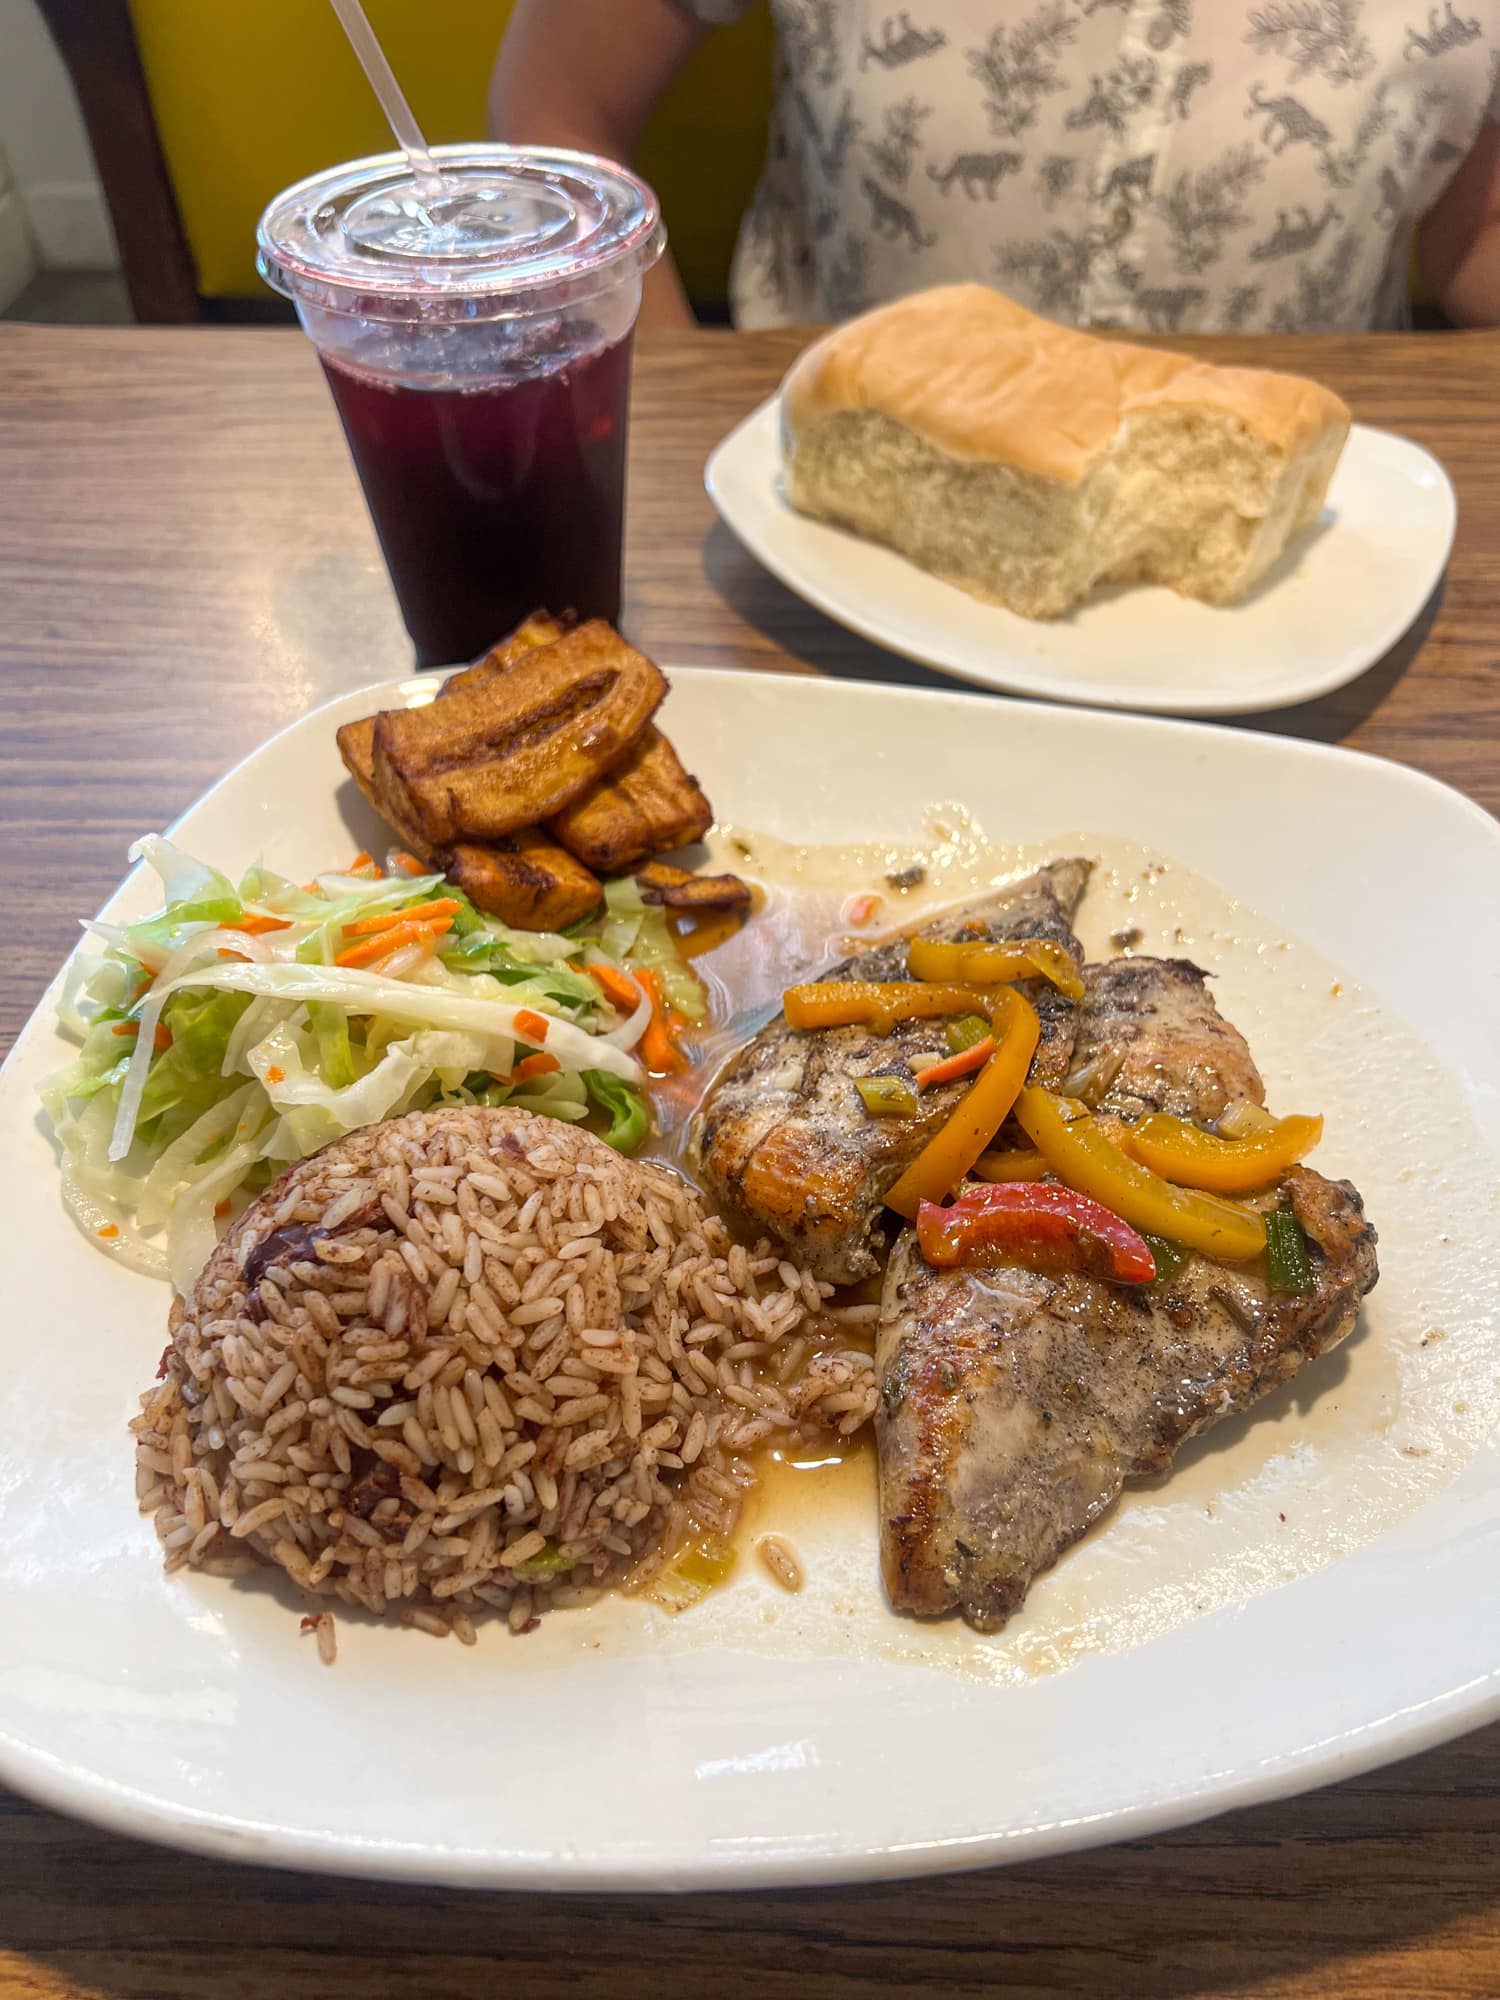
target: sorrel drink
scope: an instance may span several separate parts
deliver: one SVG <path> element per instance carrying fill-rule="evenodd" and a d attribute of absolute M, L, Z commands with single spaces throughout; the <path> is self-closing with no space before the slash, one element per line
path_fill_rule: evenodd
<path fill-rule="evenodd" d="M 410 386 L 355 371 L 325 355 L 324 367 L 420 667 L 472 659 L 538 607 L 617 621 L 620 609 L 622 516 L 631 335 L 544 372 L 479 388 Z"/>
<path fill-rule="evenodd" d="M 420 666 L 456 664 L 483 652 L 535 609 L 618 619 L 628 378 L 642 279 L 665 245 L 655 195 L 625 168 L 576 152 L 480 145 L 436 148 L 441 190 L 419 192 L 403 155 L 357 161 L 303 181 L 273 201 L 258 225 L 259 267 L 292 300 L 322 362 Z"/>

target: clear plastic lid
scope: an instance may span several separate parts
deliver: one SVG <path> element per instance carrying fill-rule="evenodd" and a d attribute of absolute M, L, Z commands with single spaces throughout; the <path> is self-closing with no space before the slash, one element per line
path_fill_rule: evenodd
<path fill-rule="evenodd" d="M 666 241 L 656 197 L 646 184 L 612 161 L 563 149 L 518 149 L 492 143 L 433 148 L 443 181 L 442 197 L 423 204 L 404 154 L 388 154 L 345 164 L 299 182 L 273 200 L 257 225 L 258 269 L 274 288 L 301 302 L 378 319 L 466 320 L 553 309 L 639 277 L 660 255 Z"/>

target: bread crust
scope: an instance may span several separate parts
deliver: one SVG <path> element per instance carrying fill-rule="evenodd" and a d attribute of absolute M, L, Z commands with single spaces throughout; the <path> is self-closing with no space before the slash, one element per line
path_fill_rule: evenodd
<path fill-rule="evenodd" d="M 878 409 L 956 459 L 999 462 L 1046 478 L 1074 483 L 1083 480 L 1131 416 L 1164 407 L 1194 407 L 1235 417 L 1268 446 L 1290 457 L 1319 448 L 1334 433 L 1346 433 L 1351 413 L 1336 393 L 1307 378 L 1264 370 L 1219 367 L 1173 352 L 1082 333 L 1040 318 L 989 287 L 965 283 L 920 291 L 838 327 L 797 359 L 782 388 L 784 435 L 789 457 L 810 428 L 835 412 Z"/>

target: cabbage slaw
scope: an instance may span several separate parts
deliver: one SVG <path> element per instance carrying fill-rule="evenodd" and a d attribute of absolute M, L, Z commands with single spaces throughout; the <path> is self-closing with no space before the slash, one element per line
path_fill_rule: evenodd
<path fill-rule="evenodd" d="M 362 856 L 356 870 L 324 873 L 302 887 L 257 864 L 237 883 L 154 834 L 130 848 L 161 877 L 163 907 L 135 924 L 85 923 L 103 950 L 74 957 L 57 1010 L 63 1030 L 82 1045 L 75 1061 L 45 1081 L 40 1092 L 63 1157 L 64 1197 L 76 1219 L 98 1244 L 128 1264 L 187 1291 L 213 1247 L 220 1229 L 288 1165 L 362 1126 L 439 1104 L 507 1104 L 590 1127 L 623 1152 L 637 1149 L 651 1130 L 644 1069 L 632 1053 L 652 1020 L 651 999 L 629 973 L 649 968 L 675 1013 L 692 1024 L 707 1019 L 702 987 L 683 963 L 664 912 L 645 904 L 633 880 L 609 882 L 600 916 L 570 935 L 512 930 L 480 912 L 441 876 L 394 855 L 389 876 Z M 613 969 L 641 997 L 629 1013 L 587 972 L 590 963 Z"/>

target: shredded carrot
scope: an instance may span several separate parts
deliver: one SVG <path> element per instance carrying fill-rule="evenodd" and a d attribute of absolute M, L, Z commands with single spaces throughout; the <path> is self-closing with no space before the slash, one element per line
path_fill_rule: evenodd
<path fill-rule="evenodd" d="M 291 927 L 291 920 L 278 919 L 268 914 L 251 912 L 247 914 L 228 928 L 243 932 L 248 935 L 257 935 L 277 931 Z"/>
<path fill-rule="evenodd" d="M 515 1066 L 507 1080 L 511 1083 L 519 1083 L 534 1077 L 559 1071 L 562 1066 L 557 1057 L 545 1051 L 538 1051 L 524 1057 Z"/>
<path fill-rule="evenodd" d="M 634 1012 L 640 1002 L 641 992 L 632 978 L 611 965 L 595 963 L 586 967 L 589 976 L 599 985 L 606 997 L 615 1008 L 628 1016 Z"/>
<path fill-rule="evenodd" d="M 96 1233 L 100 1238 L 107 1239 L 117 1238 L 120 1233 L 118 1226 L 111 1223 L 98 1228 Z"/>
<path fill-rule="evenodd" d="M 394 851 L 388 857 L 392 868 L 413 876 L 419 876 L 430 872 L 424 864 L 413 855 L 405 851 Z"/>
<path fill-rule="evenodd" d="M 518 1037 L 540 1045 L 545 1043 L 548 1035 L 548 1026 L 546 1018 L 529 1009 L 522 1009 L 517 1012 L 514 1022 L 514 1032 Z"/>
<path fill-rule="evenodd" d="M 230 947 L 220 947 L 217 953 L 218 959 L 228 961 L 245 960 L 250 959 L 252 955 L 248 952 Z"/>
<path fill-rule="evenodd" d="M 424 927 L 415 940 L 388 950 L 365 968 L 376 974 L 384 974 L 398 957 L 402 957 L 420 945 L 423 960 L 429 959 L 435 952 L 438 934 L 433 927 Z"/>
<path fill-rule="evenodd" d="M 273 1065 L 269 1067 L 266 1073 L 267 1081 L 273 1084 L 279 1084 L 285 1081 L 285 1072 L 281 1067 Z"/>
<path fill-rule="evenodd" d="M 374 880 L 384 879 L 384 872 L 374 860 L 368 851 L 362 850 L 356 855 L 347 872 L 353 875 L 365 875 Z"/>
<path fill-rule="evenodd" d="M 369 965 L 394 953 L 396 949 L 407 944 L 433 941 L 451 927 L 451 918 L 444 917 L 425 922 L 405 922 L 385 930 L 374 936 L 364 937 L 337 955 L 334 964 L 349 968 Z"/>
<path fill-rule="evenodd" d="M 651 1003 L 652 1017 L 640 1041 L 640 1055 L 647 1069 L 658 1074 L 674 1073 L 686 1067 L 686 1058 L 674 1038 L 672 1018 L 664 1005 L 657 975 L 653 970 L 642 968 L 634 975 Z"/>
<path fill-rule="evenodd" d="M 215 1204 L 213 1214 L 216 1219 L 221 1219 L 230 1213 L 232 1206 L 232 1200 L 226 1197 Z"/>
<path fill-rule="evenodd" d="M 457 914 L 463 906 L 458 900 L 451 898 L 439 898 L 406 908 L 366 918 L 345 926 L 345 934 L 352 937 L 376 935 L 410 922 L 426 922 L 430 919 Z"/>
<path fill-rule="evenodd" d="M 985 1037 L 967 1049 L 924 1068 L 916 1078 L 918 1092 L 964 1078 L 982 1068 L 994 1051 L 995 1040 L 992 1035 Z"/>
<path fill-rule="evenodd" d="M 172 1035 L 164 1023 L 158 1020 L 155 1030 L 153 1042 L 153 1053 L 163 1053 L 172 1046 Z M 111 1031 L 114 1036 L 138 1036 L 140 1023 L 133 1020 L 125 1020 L 112 1025 Z"/>
<path fill-rule="evenodd" d="M 878 894 L 865 894 L 856 898 L 849 907 L 847 921 L 856 926 L 868 924 L 879 910 L 882 900 Z"/>

